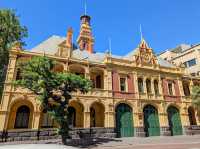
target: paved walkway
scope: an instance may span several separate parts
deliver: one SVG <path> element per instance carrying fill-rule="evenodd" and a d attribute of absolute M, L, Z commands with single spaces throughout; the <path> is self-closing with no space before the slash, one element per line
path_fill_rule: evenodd
<path fill-rule="evenodd" d="M 195 135 L 197 136 L 174 136 L 166 137 L 162 136 L 158 137 L 138 138 L 130 137 L 132 138 L 115 138 L 103 139 L 93 140 L 92 144 L 90 144 L 82 146 L 80 144 L 79 148 L 96 149 L 200 149 L 200 135 Z M 38 148 L 45 149 L 70 149 L 70 147 L 64 146 L 57 144 L 60 142 L 57 140 L 45 140 L 47 141 L 27 142 L 29 141 L 23 142 L 9 142 L 2 144 L 0 144 L 0 149 L 34 149 Z M 26 145 L 23 143 L 36 143 L 34 144 L 30 144 Z"/>
<path fill-rule="evenodd" d="M 97 145 L 92 147 L 92 148 L 97 149 L 200 149 L 200 136 L 198 135 L 194 136 L 178 136 L 162 137 L 164 136 L 157 137 L 139 138 L 124 138 L 116 139 L 112 141 L 106 143 L 96 144 Z"/>

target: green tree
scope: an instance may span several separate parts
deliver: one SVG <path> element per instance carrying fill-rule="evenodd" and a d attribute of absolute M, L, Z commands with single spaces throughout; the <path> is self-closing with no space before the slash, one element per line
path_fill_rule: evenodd
<path fill-rule="evenodd" d="M 27 37 L 27 28 L 21 25 L 18 17 L 13 10 L 3 9 L 1 9 L 0 12 L 0 100 L 3 89 L 3 85 L 5 80 L 5 76 L 7 68 L 9 57 L 9 49 L 14 42 L 18 42 L 24 45 L 24 43 L 22 39 L 25 37 Z"/>
<path fill-rule="evenodd" d="M 198 111 L 199 114 L 200 112 L 200 86 L 194 86 L 192 89 L 192 102 L 195 107 Z"/>
<path fill-rule="evenodd" d="M 15 81 L 15 84 L 29 89 L 34 93 L 36 94 L 42 106 L 52 117 L 59 125 L 60 126 L 58 130 L 59 134 L 62 136 L 62 140 L 65 145 L 66 138 L 68 138 L 69 137 L 68 132 L 69 128 L 68 127 L 68 113 L 67 109 L 69 101 L 72 97 L 71 93 L 79 91 L 83 93 L 84 93 L 88 92 L 91 87 L 91 81 L 85 79 L 80 76 L 74 74 L 61 72 L 54 72 L 55 68 L 56 62 L 44 56 L 45 57 L 33 57 L 30 61 L 20 64 L 20 67 L 22 71 L 21 73 L 22 79 L 20 80 Z"/>

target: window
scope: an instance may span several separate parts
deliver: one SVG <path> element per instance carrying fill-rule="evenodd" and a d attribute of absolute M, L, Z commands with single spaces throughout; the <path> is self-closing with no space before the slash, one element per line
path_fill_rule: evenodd
<path fill-rule="evenodd" d="M 168 83 L 168 91 L 169 95 L 173 95 L 173 84 L 172 83 Z"/>
<path fill-rule="evenodd" d="M 188 66 L 190 67 L 196 65 L 196 59 L 191 59 L 193 60 L 188 61 Z"/>
<path fill-rule="evenodd" d="M 120 90 L 122 91 L 126 91 L 126 78 L 120 78 Z"/>
<path fill-rule="evenodd" d="M 150 94 L 151 92 L 151 82 L 148 78 L 146 81 L 146 83 L 147 93 Z"/>
<path fill-rule="evenodd" d="M 102 76 L 98 75 L 96 77 L 96 88 L 102 88 L 101 85 L 101 77 Z"/>
<path fill-rule="evenodd" d="M 196 59 L 192 59 L 192 60 L 187 61 L 183 63 L 185 66 L 186 67 L 191 67 L 195 65 L 196 65 Z"/>
<path fill-rule="evenodd" d="M 183 88 L 185 97 L 186 96 L 190 96 L 190 94 L 189 83 L 185 82 L 183 82 Z"/>
<path fill-rule="evenodd" d="M 138 80 L 138 89 L 139 93 L 143 93 L 144 92 L 143 87 L 143 80 L 144 79 L 140 78 Z"/>
<path fill-rule="evenodd" d="M 158 95 L 159 93 L 158 81 L 156 80 L 154 80 L 154 87 L 155 95 Z"/>

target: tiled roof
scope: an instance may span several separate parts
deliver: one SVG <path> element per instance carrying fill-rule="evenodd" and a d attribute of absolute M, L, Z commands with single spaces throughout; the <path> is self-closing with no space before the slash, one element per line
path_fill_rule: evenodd
<path fill-rule="evenodd" d="M 32 52 L 43 53 L 54 55 L 57 51 L 58 49 L 58 45 L 63 42 L 66 38 L 64 37 L 62 37 L 54 35 L 50 37 L 46 40 L 41 43 L 35 47 L 31 49 Z"/>
<path fill-rule="evenodd" d="M 65 37 L 55 36 L 56 35 L 52 36 L 37 46 L 30 50 L 33 52 L 44 53 L 44 52 L 47 54 L 54 55 L 57 51 L 59 47 L 57 46 L 60 44 L 65 40 Z M 98 63 L 103 63 L 105 57 L 105 53 L 98 53 L 100 52 L 94 53 L 89 53 L 88 51 L 84 50 L 83 51 L 78 49 L 72 51 L 72 58 L 83 60 L 87 59 L 88 61 Z M 133 50 L 126 55 L 124 56 L 112 55 L 113 58 L 121 59 L 132 60 L 133 56 L 133 55 L 137 54 L 137 53 L 139 49 L 137 48 Z M 157 56 L 158 62 L 161 66 L 168 67 L 170 67 L 171 68 L 176 66 L 163 59 Z"/>

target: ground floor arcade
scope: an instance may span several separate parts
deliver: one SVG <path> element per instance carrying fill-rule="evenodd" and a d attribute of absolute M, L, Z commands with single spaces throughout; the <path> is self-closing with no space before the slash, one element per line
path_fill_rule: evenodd
<path fill-rule="evenodd" d="M 82 99 L 74 99 L 70 101 L 68 110 L 69 112 L 69 124 L 71 128 L 86 128 L 84 129 L 93 128 L 106 128 L 113 129 L 118 137 L 145 136 L 173 135 L 179 135 L 186 134 L 187 129 L 191 126 L 198 125 L 200 120 L 197 118 L 197 114 L 195 110 L 190 103 L 178 103 L 155 101 L 151 101 L 112 99 Z M 15 100 L 9 104 L 7 112 L 1 112 L 0 118 L 2 122 L 0 127 L 2 131 L 7 130 L 35 129 L 50 128 L 57 127 L 56 124 L 45 111 L 42 111 L 39 105 L 35 100 L 31 99 L 23 99 Z"/>

